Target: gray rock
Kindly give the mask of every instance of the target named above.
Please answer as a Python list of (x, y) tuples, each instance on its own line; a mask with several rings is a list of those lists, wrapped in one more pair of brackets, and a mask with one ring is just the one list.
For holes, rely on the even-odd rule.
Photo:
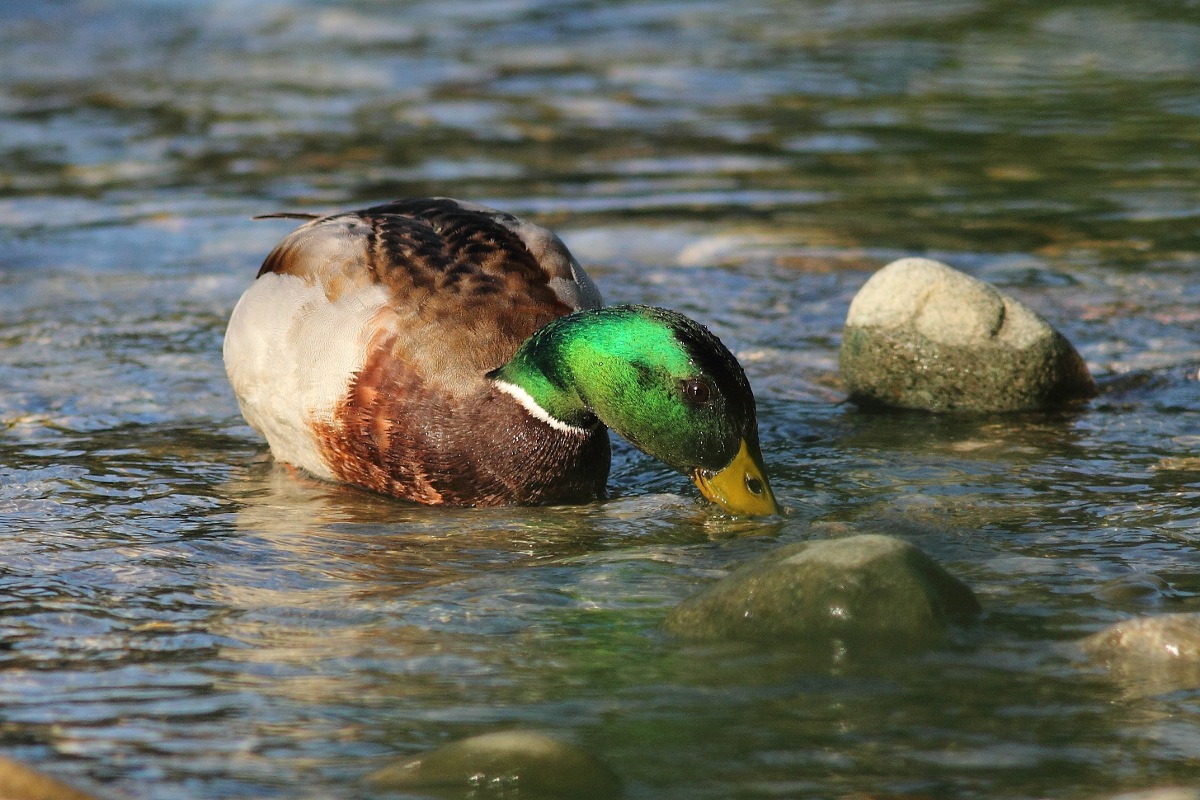
[(723, 580), (676, 606), (668, 615), (664, 625), (669, 632), (686, 638), (782, 641), (821, 638), (877, 645), (925, 645), (942, 637), (951, 622), (967, 622), (980, 613), (980, 605), (971, 590), (914, 545), (889, 536), (865, 534), (842, 538), (812, 541), (782, 547), (748, 563)]
[(1127, 693), (1133, 696), (1146, 696), (1184, 689), (1200, 688), (1200, 613), (1178, 613), (1138, 617), (1114, 624), (1083, 640), (1080, 648), (1093, 664), (1105, 667), (1112, 678), (1125, 685)]
[(1002, 412), (1046, 408), (1096, 396), (1097, 388), (1082, 358), (1066, 338), (1030, 309), (983, 282), (935, 261), (910, 257), (889, 264), (871, 277), (852, 301), (844, 328), (839, 367), (852, 401), (934, 411)]
[(1166, 786), (1130, 792), (1123, 792), (1119, 794), (1106, 796), (1103, 800), (1200, 800), (1200, 788), (1181, 786)]
[(472, 737), (442, 746), (413, 759), (406, 759), (373, 773), (367, 780), (377, 788), (396, 790), (441, 790), (448, 796), (462, 797), (465, 791), (475, 798), (477, 791), (507, 795), (516, 790), (521, 798), (601, 800), (618, 797), (621, 792), (620, 781), (610, 769), (592, 755), (578, 747), (541, 734), (524, 731), (505, 731)]

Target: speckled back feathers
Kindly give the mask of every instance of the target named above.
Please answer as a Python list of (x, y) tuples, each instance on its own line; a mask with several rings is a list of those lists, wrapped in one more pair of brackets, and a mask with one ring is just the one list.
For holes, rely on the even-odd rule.
[(602, 428), (583, 438), (562, 438), (493, 386), (485, 374), (509, 360), (522, 342), (549, 321), (576, 310), (601, 305), (594, 285), (554, 234), (502, 212), (455, 200), (435, 198), (398, 201), (351, 212), (307, 219), (272, 250), (232, 317), (226, 341), (226, 365), (246, 418), (266, 436), (276, 455), (317, 474), (425, 503), (478, 504), (560, 502), (601, 496), (608, 469), (608, 439)]

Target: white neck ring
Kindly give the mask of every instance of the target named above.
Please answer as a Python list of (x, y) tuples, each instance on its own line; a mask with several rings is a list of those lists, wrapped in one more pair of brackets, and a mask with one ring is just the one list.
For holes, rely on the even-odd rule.
[(493, 382), (500, 391), (510, 396), (520, 404), (530, 416), (546, 424), (555, 430), (577, 436), (585, 436), (591, 433), (590, 429), (574, 426), (557, 419), (551, 415), (525, 390), (519, 386), (500, 379), (493, 379)]

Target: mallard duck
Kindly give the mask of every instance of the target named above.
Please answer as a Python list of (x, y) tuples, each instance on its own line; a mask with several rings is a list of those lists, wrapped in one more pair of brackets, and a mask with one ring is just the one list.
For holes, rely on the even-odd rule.
[(223, 346), (227, 373), (246, 421), (265, 437), (275, 458), (325, 479), (348, 483), (420, 503), (478, 506), (585, 502), (603, 498), (610, 464), (609, 427), (648, 454), (691, 477), (705, 497), (731, 512), (752, 515), (778, 512), (760, 453), (754, 397), (740, 364), (716, 336), (687, 316), (665, 309), (634, 305), (603, 307), (598, 289), (556, 235), (546, 229), (481, 205), (444, 198), (403, 200), (336, 215), (269, 215), (306, 220), (273, 249), (232, 313)]

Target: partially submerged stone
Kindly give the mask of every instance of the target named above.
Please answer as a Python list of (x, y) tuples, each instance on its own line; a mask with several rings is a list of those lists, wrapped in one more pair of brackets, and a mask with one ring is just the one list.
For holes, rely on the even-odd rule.
[(605, 800), (619, 796), (621, 788), (619, 779), (609, 768), (588, 752), (576, 746), (541, 734), (524, 731), (505, 731), (472, 737), (442, 746), (412, 759), (405, 759), (372, 774), (367, 780), (378, 788), (400, 790), (448, 790), (460, 796), (463, 791), (494, 792), (505, 795), (516, 790), (521, 798)]
[(1183, 786), (1165, 786), (1104, 796), (1102, 800), (1200, 800), (1200, 788)]
[(971, 621), (981, 610), (973, 592), (916, 546), (890, 536), (863, 534), (840, 538), (805, 542), (782, 547), (741, 567), (725, 579), (681, 603), (668, 614), (664, 627), (671, 633), (686, 638), (788, 641), (832, 638), (876, 645), (921, 645), (940, 638), (951, 623)]
[(1104, 666), (1112, 677), (1124, 684), (1131, 694), (1142, 696), (1200, 687), (1200, 613), (1174, 613), (1132, 618), (1112, 625), (1081, 641), (1081, 650), (1095, 664)]
[(1093, 397), (1098, 389), (1083, 360), (1066, 338), (1032, 310), (988, 284), (938, 262), (921, 258), (906, 258), (891, 263), (872, 276), (852, 301), (845, 325), (840, 354), (840, 370), (852, 401), (932, 411), (1002, 412), (1047, 408)]
[(97, 800), (94, 796), (71, 787), (45, 774), (12, 759), (0, 757), (0, 797), (4, 800)]

